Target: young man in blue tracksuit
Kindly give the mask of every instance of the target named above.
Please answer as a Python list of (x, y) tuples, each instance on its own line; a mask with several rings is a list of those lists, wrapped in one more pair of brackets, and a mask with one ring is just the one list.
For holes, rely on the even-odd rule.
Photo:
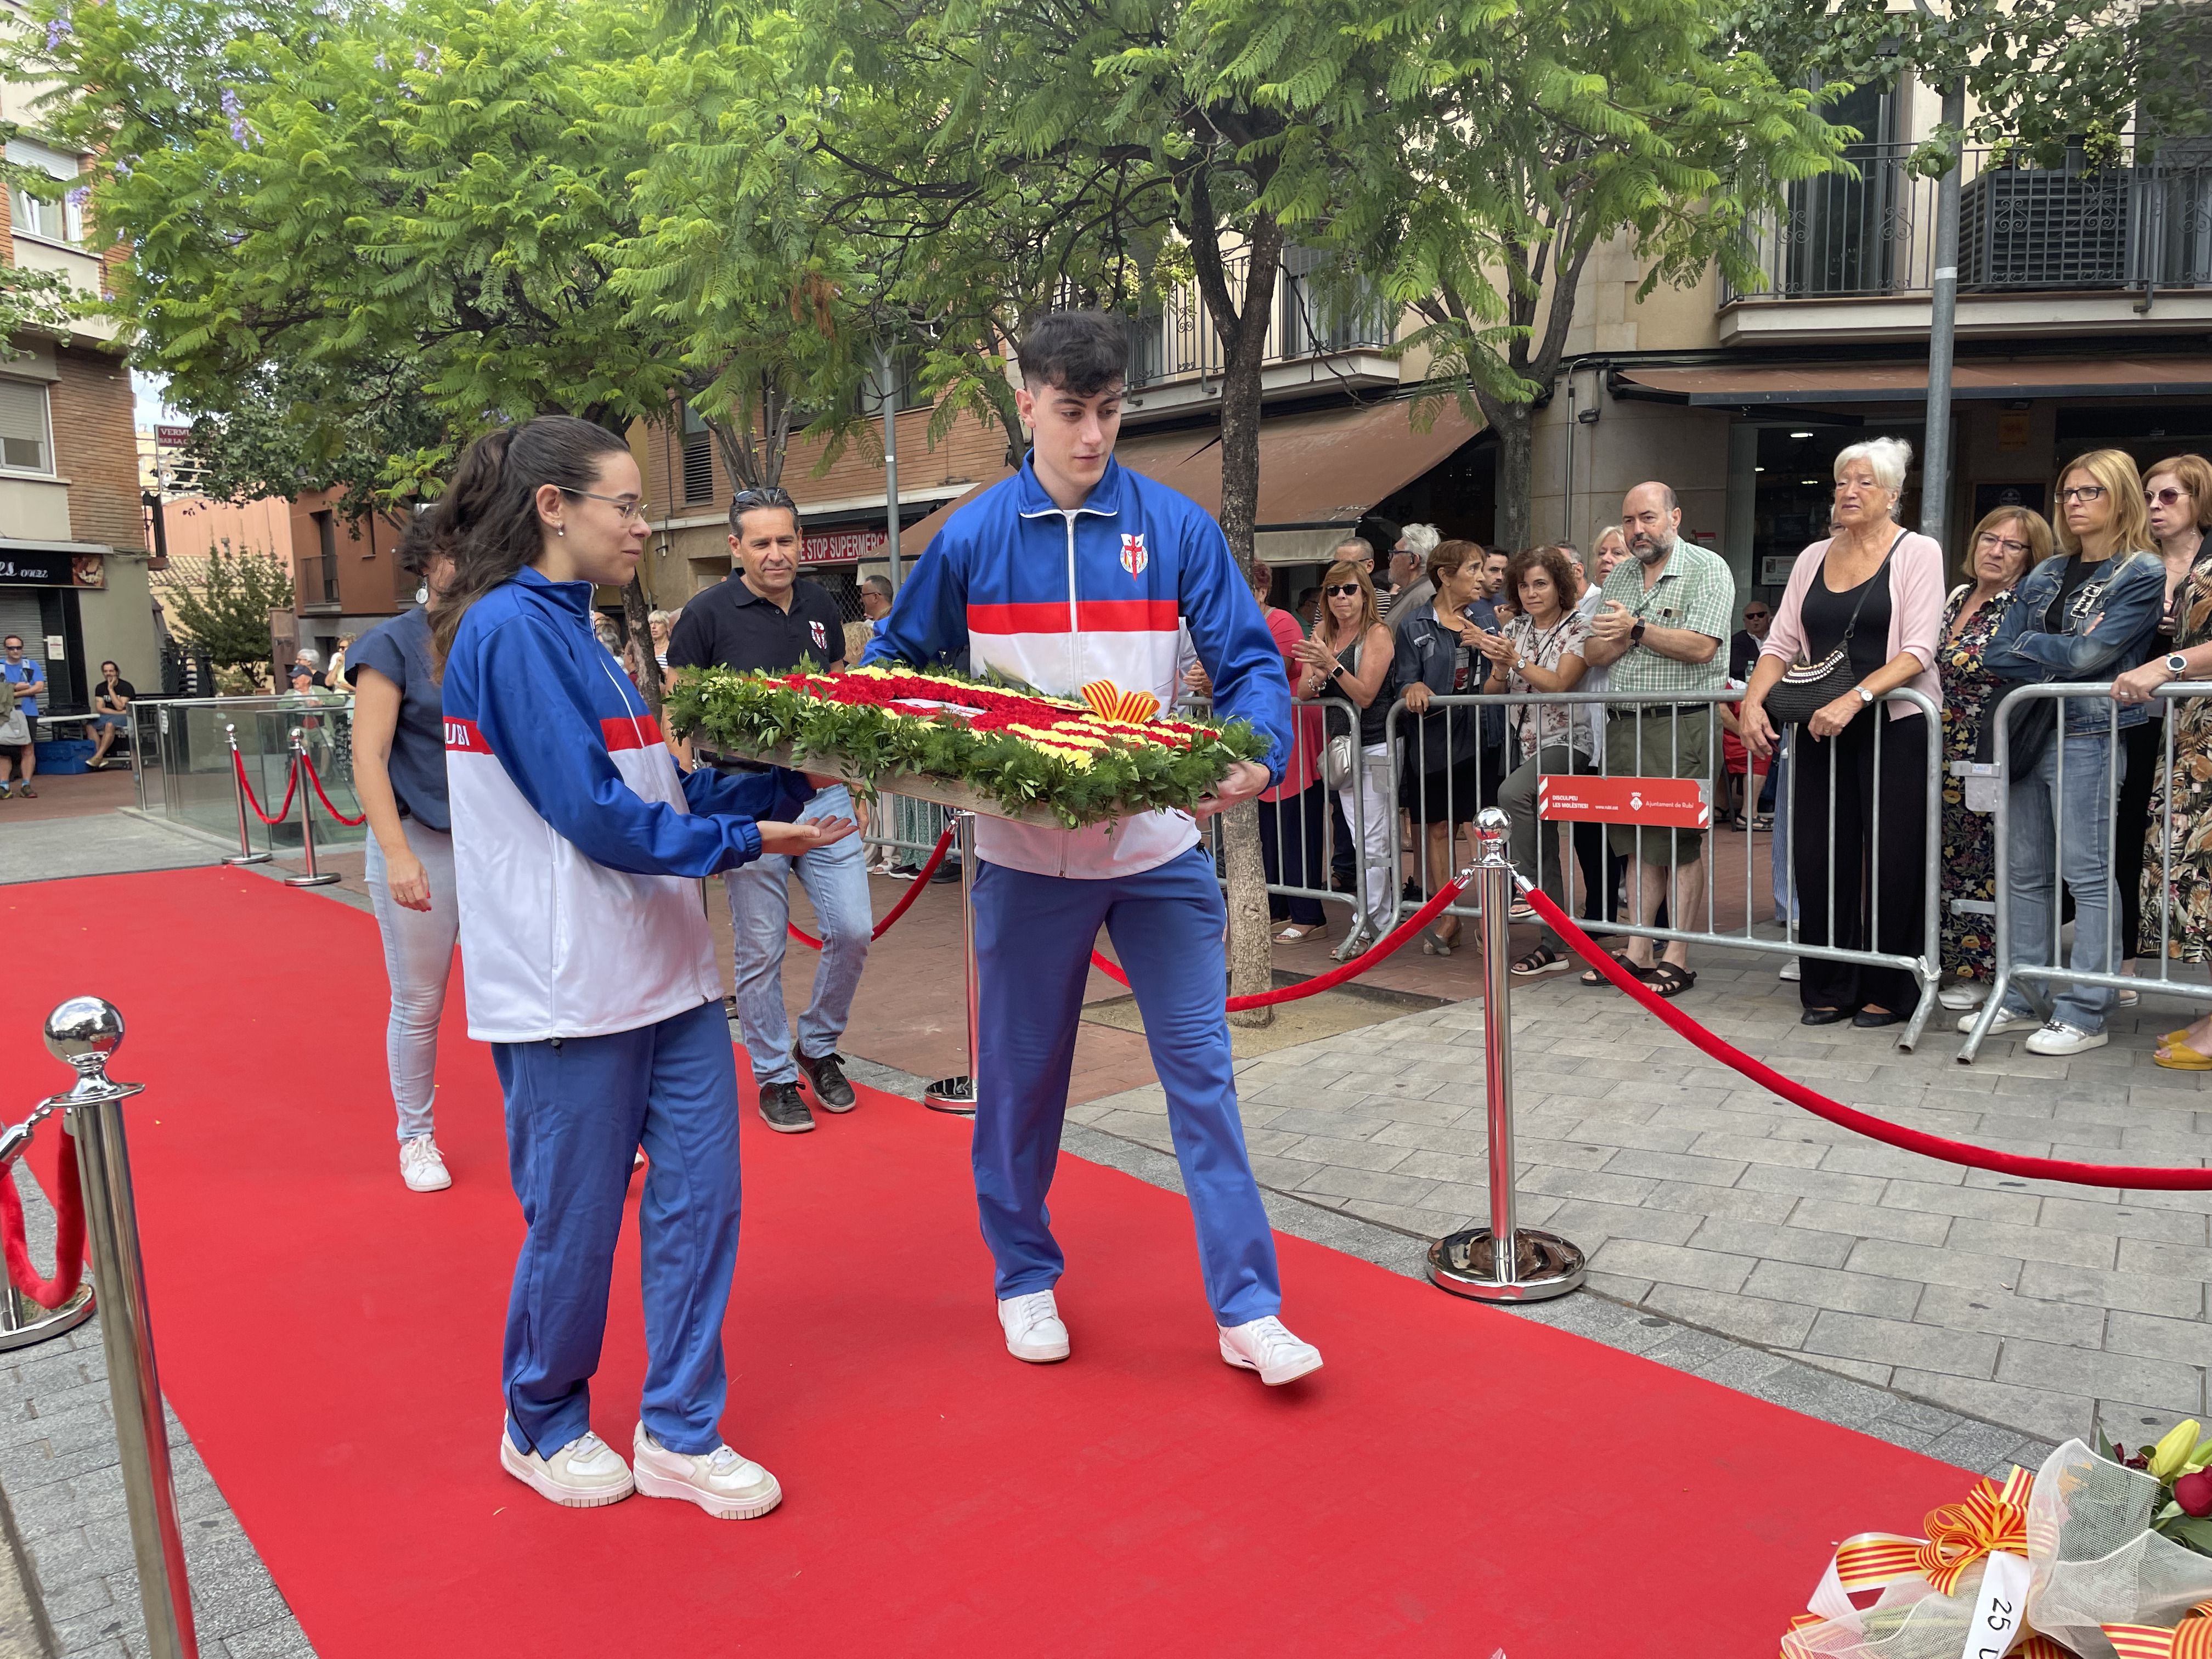
[[(1320, 1352), (1284, 1328), (1273, 1238), (1243, 1143), (1224, 1006), (1225, 908), (1212, 864), (1190, 814), (1161, 811), (1066, 832), (982, 818), (974, 888), (980, 1000), (974, 1164), (982, 1231), (995, 1259), (1000, 1319), (1012, 1354), (1037, 1364), (1066, 1358), (1070, 1342), (1054, 1293), (1064, 1266), (1045, 1206), (1057, 1156), (1090, 951), (1103, 924), (1131, 976), (1197, 1227), (1201, 1267), (1224, 1359), (1280, 1384), (1319, 1368)], [(955, 512), (918, 562), (863, 660), (933, 666), (968, 652), (974, 665), (1060, 696), (1100, 679), (1174, 702), (1183, 630), (1212, 682), (1216, 713), (1245, 720), (1272, 740), (1265, 763), (1240, 763), (1204, 810), (1214, 811), (1257, 796), (1280, 776), (1291, 720), (1279, 653), (1219, 528), (1194, 502), (1114, 463), (1127, 344), (1121, 324), (1097, 312), (1046, 315), (1021, 342), (1018, 405), (1035, 445), (1021, 471)]]
[[(789, 823), (813, 791), (792, 771), (725, 777), (707, 768), (680, 775), (646, 704), (592, 631), (592, 586), (627, 583), (646, 539), (646, 512), (638, 469), (622, 438), (582, 421), (551, 416), (492, 434), (471, 447), (426, 533), (451, 549), (454, 569), (433, 630), (433, 662), (443, 658), (442, 702), (461, 946), (471, 1036), (491, 1044), (505, 1098), (512, 1178), (529, 1228), (516, 1267), (504, 1343), (502, 1468), (556, 1504), (596, 1508), (638, 1492), (690, 1501), (717, 1518), (756, 1517), (781, 1501), (775, 1477), (722, 1442), (719, 1423), (727, 1392), (720, 1334), (736, 1259), (740, 1197), (735, 1060), (697, 879), (773, 852), (795, 855), (851, 833), (849, 820)], [(639, 1211), (647, 1364), (630, 1467), (591, 1430), (589, 1387), (603, 1340), (612, 1261), (636, 1150), (650, 1158)]]

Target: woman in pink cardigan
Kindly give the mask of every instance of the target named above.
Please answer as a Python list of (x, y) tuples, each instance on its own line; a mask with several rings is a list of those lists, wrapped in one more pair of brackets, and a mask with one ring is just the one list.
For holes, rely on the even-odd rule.
[(1917, 705), (1899, 700), (1881, 709), (1871, 706), (1886, 691), (1910, 686), (1942, 707), (1936, 664), (1944, 597), (1943, 554), (1934, 539), (1902, 530), (1893, 519), (1912, 451), (1902, 440), (1882, 438), (1848, 447), (1836, 459), (1832, 538), (1809, 545), (1796, 563), (1740, 709), (1747, 744), (1759, 755), (1771, 752), (1777, 733), (1763, 707), (1768, 693), (1794, 662), (1818, 663), (1840, 647), (1847, 652), (1852, 685), (1809, 718), (1792, 752), (1790, 811), (1795, 885), (1802, 916), (1803, 1024), (1885, 1027), (1909, 1018), (1921, 988), (1911, 970), (1821, 959), (1823, 945), (1921, 958), (1926, 952), (1927, 781), (1930, 744), (1941, 741)]

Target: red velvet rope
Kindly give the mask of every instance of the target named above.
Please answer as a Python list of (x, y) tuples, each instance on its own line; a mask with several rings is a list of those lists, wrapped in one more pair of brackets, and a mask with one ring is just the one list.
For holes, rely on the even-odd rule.
[(298, 769), (296, 763), (288, 769), (287, 789), (283, 805), (273, 817), (264, 811), (247, 778), (240, 751), (234, 748), (232, 753), (238, 781), (248, 803), (264, 824), (272, 826), (282, 823), (288, 817), (297, 786)]
[(1524, 888), (1524, 896), (1540, 917), (1577, 951), (1614, 984), (1702, 1051), (1814, 1115), (1884, 1144), (1929, 1158), (2010, 1176), (2086, 1185), (2144, 1190), (2212, 1190), (2212, 1169), (2109, 1166), (2007, 1153), (1903, 1127), (1833, 1101), (1734, 1048), (1636, 978), (1539, 890)]
[(349, 817), (338, 811), (330, 800), (311, 759), (302, 754), (301, 760), (315, 794), (331, 817), (339, 823), (350, 827), (357, 827), (366, 822), (366, 811), (357, 817)]
[(78, 1164), (73, 1151), (65, 1151), (59, 1161), (59, 1175), (55, 1206), (57, 1220), (56, 1271), (52, 1281), (42, 1279), (31, 1261), (25, 1234), (25, 1221), (21, 1196), (14, 1181), (12, 1163), (0, 1165), (0, 1247), (3, 1247), (8, 1279), (18, 1291), (49, 1311), (61, 1307), (77, 1291), (85, 1267), (84, 1221)]
[[(910, 908), (940, 866), (954, 837), (953, 828), (948, 827), (942, 834), (924, 866), (914, 879), (908, 890), (879, 922), (874, 925), (871, 936), (872, 941), (881, 938)], [(789, 936), (811, 949), (821, 950), (823, 942), (787, 921)]]
[[(1290, 1002), (1316, 995), (1358, 976), (1395, 952), (1429, 924), (1462, 893), (1468, 878), (1462, 876), (1447, 884), (1419, 910), (1359, 956), (1308, 981), (1264, 993), (1227, 998), (1224, 1006), (1229, 1012)], [(1119, 966), (1094, 950), (1091, 954), (1091, 965), (1125, 987), (1131, 982)]]

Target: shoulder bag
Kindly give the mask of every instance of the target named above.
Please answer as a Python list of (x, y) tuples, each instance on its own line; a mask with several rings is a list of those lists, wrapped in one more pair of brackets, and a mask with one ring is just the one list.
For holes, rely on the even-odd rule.
[[(1764, 704), (1769, 720), (1777, 726), (1805, 722), (1821, 708), (1848, 693), (1857, 681), (1850, 665), (1849, 648), (1861, 610), (1874, 583), (1881, 579), (1907, 532), (1901, 530), (1875, 573), (1863, 585), (1838, 645), (1816, 663), (1791, 666), (1768, 693)], [(1813, 581), (1822, 580), (1826, 556), (1824, 552), (1821, 569), (1814, 571)]]
[[(1357, 715), (1347, 717), (1343, 708), (1332, 707), (1325, 709), (1329, 732), (1322, 757), (1322, 781), (1328, 790), (1340, 792), (1352, 787), (1358, 769), (1359, 755), (1356, 729), (1337, 729), (1356, 722)], [(1349, 657), (1343, 659), (1347, 674), (1357, 675), (1360, 653), (1364, 646), (1364, 637), (1355, 641)]]

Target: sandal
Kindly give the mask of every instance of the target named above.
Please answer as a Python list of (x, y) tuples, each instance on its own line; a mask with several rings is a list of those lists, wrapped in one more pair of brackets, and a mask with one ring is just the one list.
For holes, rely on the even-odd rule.
[(1774, 827), (1774, 819), (1771, 814), (1762, 813), (1755, 816), (1752, 823), (1752, 828), (1754, 831), (1764, 832), (1771, 832)]
[[(1608, 953), (1613, 961), (1634, 977), (1648, 982), (1654, 970), (1648, 968), (1640, 967), (1621, 952)], [(1578, 977), (1582, 985), (1591, 988), (1611, 986), (1612, 981), (1597, 968), (1592, 967), (1584, 970)]]
[(1425, 955), (1443, 957), (1452, 955), (1462, 937), (1462, 930), (1456, 927), (1449, 938), (1444, 937), (1439, 930), (1432, 929), (1422, 935), (1422, 948)]
[(1565, 969), (1573, 965), (1567, 957), (1545, 945), (1538, 945), (1510, 964), (1510, 972), (1516, 976), (1531, 977)]
[(2181, 1034), (2176, 1032), (2154, 1057), (2154, 1064), (2165, 1068), (2188, 1071), (2212, 1071), (2212, 1056), (2203, 1054), (2179, 1040)]
[(1671, 999), (1694, 987), (1697, 979), (1694, 972), (1662, 960), (1644, 977), (1650, 988), (1662, 998)]
[(1273, 934), (1273, 942), (1279, 945), (1294, 945), (1307, 942), (1318, 936), (1322, 931), (1319, 927), (1292, 924), (1285, 927)]

